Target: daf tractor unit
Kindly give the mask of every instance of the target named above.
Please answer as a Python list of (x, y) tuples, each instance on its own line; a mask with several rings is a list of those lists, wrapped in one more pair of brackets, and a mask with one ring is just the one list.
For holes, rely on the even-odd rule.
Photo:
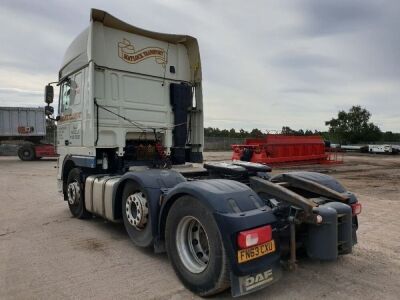
[(45, 86), (45, 100), (51, 113), (55, 85), (59, 87), (58, 112), (56, 117), (49, 114), (50, 118), (57, 120), (58, 187), (73, 216), (82, 219), (95, 215), (112, 222), (122, 222), (130, 238), (137, 247), (152, 247), (156, 253), (166, 252), (177, 275), (185, 286), (198, 295), (207, 296), (218, 293), (230, 287), (233, 296), (244, 295), (268, 286), (279, 279), (283, 267), (295, 269), (297, 256), (300, 252), (316, 260), (335, 260), (340, 255), (349, 254), (357, 241), (356, 233), (358, 226), (357, 216), (362, 208), (356, 197), (331, 176), (310, 172), (290, 172), (272, 176), (267, 165), (240, 161), (208, 163), (203, 164), (203, 123), (202, 70), (197, 39), (190, 36), (151, 32), (128, 24), (101, 10), (92, 9), (89, 27), (77, 36), (66, 51), (57, 81)]

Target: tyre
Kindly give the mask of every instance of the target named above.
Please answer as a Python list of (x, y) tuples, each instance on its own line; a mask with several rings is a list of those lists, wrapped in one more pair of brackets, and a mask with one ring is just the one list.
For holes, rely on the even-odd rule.
[(84, 199), (83, 184), (81, 178), (81, 168), (74, 168), (68, 173), (67, 184), (67, 196), (68, 204), (71, 214), (75, 217), (81, 219), (85, 219), (90, 217), (92, 215), (85, 209)]
[(128, 181), (124, 187), (122, 195), (122, 213), (124, 225), (129, 236), (135, 245), (142, 247), (149, 247), (153, 245), (152, 224), (150, 216), (150, 208), (148, 204), (146, 191), (141, 186), (134, 182)]
[(209, 296), (223, 291), (231, 285), (229, 280), (230, 270), (228, 259), (223, 245), (221, 236), (217, 225), (209, 209), (208, 209), (196, 199), (190, 196), (184, 196), (176, 200), (172, 206), (167, 217), (165, 235), (166, 247), (169, 258), (177, 275), (186, 287), (193, 292), (201, 296)]
[(30, 144), (23, 144), (18, 150), (18, 155), (21, 160), (26, 161), (31, 161), (35, 159), (35, 153), (34, 146)]

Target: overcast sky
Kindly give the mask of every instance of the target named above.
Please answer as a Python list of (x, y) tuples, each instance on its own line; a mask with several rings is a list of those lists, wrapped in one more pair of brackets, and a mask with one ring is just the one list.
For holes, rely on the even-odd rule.
[(102, 9), (133, 25), (155, 31), (193, 35), (199, 39), (203, 70), (203, 89), (205, 108), (205, 125), (223, 128), (277, 130), (284, 126), (295, 128), (326, 130), (324, 122), (337, 114), (340, 109), (348, 109), (353, 105), (363, 105), (373, 114), (372, 121), (385, 130), (400, 131), (400, 1), (361, 0), (269, 1), (213, 1), (209, 0), (127, 1), (67, 1), (1, 0), (0, 8), (0, 106), (43, 105), (43, 87), (48, 82), (57, 80), (58, 71), (64, 52), (75, 36), (88, 26), (90, 7)]

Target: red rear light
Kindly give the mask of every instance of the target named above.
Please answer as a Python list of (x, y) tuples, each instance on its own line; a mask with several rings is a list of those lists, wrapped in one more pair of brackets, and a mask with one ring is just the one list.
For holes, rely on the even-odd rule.
[(356, 202), (356, 203), (351, 204), (352, 211), (352, 215), (355, 216), (361, 213), (362, 209), (362, 207), (361, 203)]
[(237, 241), (238, 245), (240, 249), (243, 249), (262, 244), (267, 242), (271, 240), (272, 238), (272, 229), (270, 225), (266, 225), (266, 226), (259, 227), (254, 229), (243, 231), (238, 234)]

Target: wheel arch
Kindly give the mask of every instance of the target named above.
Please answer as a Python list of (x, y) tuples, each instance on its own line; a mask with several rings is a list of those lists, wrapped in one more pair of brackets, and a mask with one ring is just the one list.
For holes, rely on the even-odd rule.
[(163, 202), (160, 210), (159, 223), (159, 237), (163, 240), (165, 236), (165, 226), (168, 214), (174, 202), (179, 198), (183, 196), (190, 196), (195, 198), (206, 206), (212, 213), (216, 212), (222, 214), (227, 214), (244, 213), (251, 210), (257, 209), (265, 205), (254, 191), (242, 183), (230, 180), (220, 179), (212, 179), (210, 180), (204, 180), (185, 182), (179, 184), (169, 191)]
[(177, 192), (172, 195), (165, 200), (162, 204), (160, 209), (160, 213), (158, 223), (158, 235), (161, 240), (165, 240), (165, 232), (166, 222), (170, 209), (175, 201), (180, 198), (184, 196), (193, 196), (192, 194), (184, 192)]
[(113, 193), (113, 215), (115, 220), (122, 218), (122, 197), (123, 191), (127, 183), (131, 182), (140, 186), (145, 191), (150, 209), (152, 223), (153, 225), (152, 231), (154, 236), (156, 236), (158, 231), (158, 224), (160, 209), (160, 199), (164, 190), (167, 190), (186, 180), (180, 173), (170, 170), (157, 170), (152, 169), (144, 171), (130, 172), (123, 175), (120, 180)]
[(236, 260), (236, 253), (237, 249), (236, 240), (236, 234), (241, 231), (269, 224), (274, 225), (277, 221), (276, 217), (255, 192), (245, 184), (235, 181), (223, 179), (211, 179), (209, 180), (202, 180), (185, 182), (177, 185), (167, 193), (161, 207), (159, 221), (159, 235), (156, 240), (160, 246), (165, 245), (165, 230), (168, 216), (174, 203), (183, 196), (190, 196), (195, 198), (210, 210), (220, 232), (227, 256), (230, 262), (231, 270), (238, 276), (243, 276), (246, 274), (259, 272), (267, 266), (279, 260), (279, 243), (276, 244), (277, 249), (276, 253), (271, 255), (266, 256), (260, 259), (265, 265), (261, 266), (258, 261), (248, 263), (248, 264), (239, 265)]

